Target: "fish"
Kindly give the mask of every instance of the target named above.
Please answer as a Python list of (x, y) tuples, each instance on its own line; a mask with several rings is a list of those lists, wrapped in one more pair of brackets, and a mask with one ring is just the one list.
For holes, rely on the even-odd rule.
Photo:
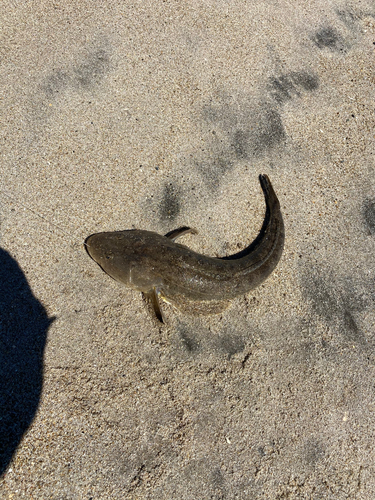
[(244, 294), (257, 287), (267, 279), (276, 267), (283, 252), (285, 236), (284, 224), (279, 201), (267, 175), (260, 175), (259, 180), (264, 196), (266, 207), (265, 217), (259, 234), (249, 246), (235, 254), (222, 257), (212, 257), (198, 253), (174, 240), (188, 233), (197, 234), (196, 230), (186, 226), (171, 231), (164, 236), (152, 231), (133, 229), (120, 231), (96, 233), (87, 237), (84, 244), (88, 254), (110, 277), (143, 294), (152, 305), (157, 319), (163, 324), (164, 318), (160, 304), (160, 299), (176, 305), (184, 299), (209, 305), (213, 301), (228, 301)]

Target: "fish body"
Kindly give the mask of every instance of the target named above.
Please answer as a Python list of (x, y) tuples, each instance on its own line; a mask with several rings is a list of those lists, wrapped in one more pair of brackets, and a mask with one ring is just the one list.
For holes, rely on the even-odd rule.
[(97, 233), (88, 237), (85, 242), (86, 248), (90, 256), (111, 277), (133, 289), (146, 294), (151, 298), (157, 316), (162, 322), (162, 316), (157, 297), (161, 297), (173, 303), (175, 297), (184, 297), (193, 301), (225, 301), (244, 294), (264, 282), (275, 268), (282, 254), (284, 243), (284, 225), (279, 202), (268, 176), (262, 174), (259, 179), (265, 197), (266, 211), (264, 222), (259, 235), (247, 248), (236, 254), (220, 258), (211, 257), (200, 254), (174, 241), (181, 234), (194, 231), (186, 227), (178, 229), (164, 236), (154, 232), (142, 230), (131, 230)]

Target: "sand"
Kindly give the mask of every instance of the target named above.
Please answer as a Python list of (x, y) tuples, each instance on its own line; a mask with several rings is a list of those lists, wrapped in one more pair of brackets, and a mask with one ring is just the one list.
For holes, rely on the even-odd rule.
[[(0, 431), (1, 499), (119, 499), (182, 500), (375, 499), (374, 403), (375, 397), (375, 274), (374, 87), (375, 9), (373, 1), (248, 2), (242, 1), (60, 2), (5, 0), (1, 3), (0, 88), (1, 117), (0, 254)], [(222, 257), (248, 245), (260, 229), (265, 209), (257, 175), (269, 174), (281, 203), (286, 229), (285, 252), (275, 272), (261, 287), (233, 301), (230, 308), (216, 315), (193, 315), (163, 303), (166, 325), (156, 324), (140, 295), (111, 280), (86, 254), (82, 242), (91, 233), (136, 228), (164, 233), (187, 224), (200, 232), (180, 239), (196, 251)]]

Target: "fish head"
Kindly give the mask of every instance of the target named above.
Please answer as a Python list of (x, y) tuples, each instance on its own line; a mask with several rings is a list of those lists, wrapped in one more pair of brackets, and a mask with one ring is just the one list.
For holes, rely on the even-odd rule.
[(145, 292), (156, 286), (160, 286), (161, 282), (160, 278), (155, 274), (154, 269), (150, 260), (149, 242), (145, 238), (141, 231), (131, 230), (126, 231), (96, 233), (90, 236), (85, 241), (85, 246), (86, 250), (92, 259), (110, 276), (116, 280), (136, 290)]

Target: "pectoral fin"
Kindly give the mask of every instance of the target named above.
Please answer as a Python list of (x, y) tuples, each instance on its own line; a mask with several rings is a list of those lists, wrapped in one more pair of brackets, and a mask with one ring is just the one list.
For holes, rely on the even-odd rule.
[(198, 234), (198, 231), (192, 228), (185, 226), (178, 228), (167, 233), (165, 236), (173, 241), (174, 241), (179, 237), (185, 234), (191, 233), (192, 234)]
[(164, 323), (164, 320), (162, 312), (160, 307), (159, 298), (160, 293), (157, 288), (153, 287), (150, 291), (144, 293), (145, 298), (149, 303), (152, 307), (158, 320), (162, 323)]

